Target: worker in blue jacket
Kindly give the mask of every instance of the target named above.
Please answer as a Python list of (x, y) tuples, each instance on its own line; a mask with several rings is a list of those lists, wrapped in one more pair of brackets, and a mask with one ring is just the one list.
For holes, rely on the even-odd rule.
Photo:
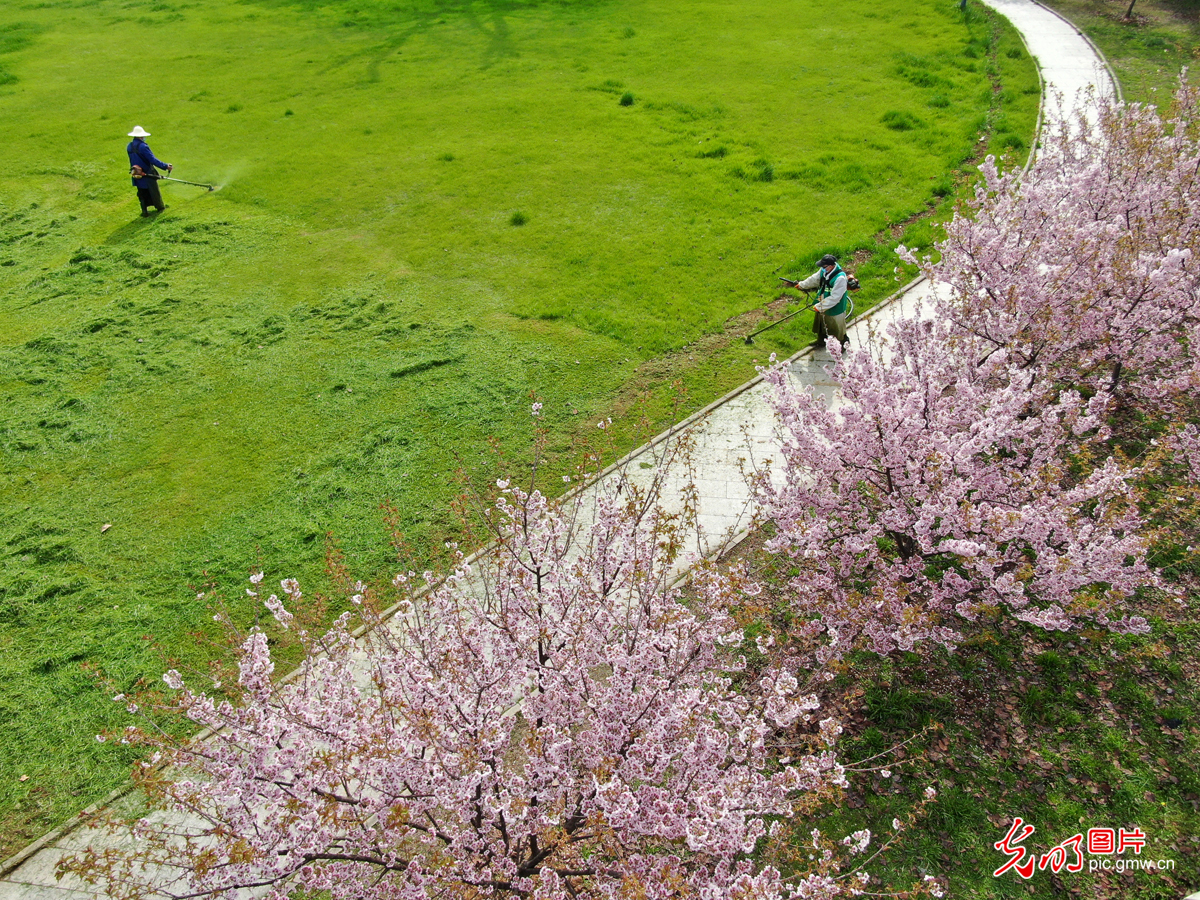
[(166, 208), (158, 185), (158, 178), (154, 168), (169, 172), (174, 168), (169, 164), (157, 159), (144, 139), (150, 136), (139, 124), (128, 134), (133, 140), (126, 146), (131, 168), (132, 184), (137, 190), (143, 217), (150, 216), (149, 209), (152, 205), (159, 213)]

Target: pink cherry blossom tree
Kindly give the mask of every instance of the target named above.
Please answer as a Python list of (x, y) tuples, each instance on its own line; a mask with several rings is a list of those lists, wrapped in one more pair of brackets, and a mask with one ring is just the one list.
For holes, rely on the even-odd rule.
[(1004, 612), (1039, 627), (1064, 630), (1088, 623), (1118, 630), (1144, 630), (1144, 620), (1119, 613), (1123, 599), (1151, 579), (1143, 558), (1138, 515), (1129, 497), (1129, 474), (1111, 459), (1078, 473), (1101, 420), (1103, 404), (1031, 379), (1021, 355), (993, 346), (949, 321), (912, 318), (895, 324), (885, 349), (836, 357), (832, 372), (841, 396), (831, 405), (822, 397), (792, 384), (784, 367), (769, 369), (783, 450), (779, 473), (765, 473), (757, 482), (764, 511), (778, 529), (768, 546), (799, 561), (800, 572), (790, 583), (790, 602), (809, 630), (823, 631), (829, 639), (823, 655), (833, 658), (859, 646), (883, 654), (924, 641), (954, 644), (959, 623)]
[[(139, 777), (149, 796), (167, 810), (133, 824), (137, 850), (90, 850), (66, 866), (118, 897), (144, 896), (151, 886), (173, 897), (215, 896), (249, 886), (279, 898), (297, 891), (327, 891), (332, 898), (526, 897), (531, 898), (704, 898), (708, 900), (839, 896), (849, 889), (826, 854), (810, 873), (787, 876), (748, 857), (801, 800), (824, 796), (845, 779), (832, 750), (837, 724), (818, 720), (818, 704), (787, 672), (769, 671), (750, 685), (734, 685), (745, 663), (735, 650), (743, 634), (723, 608), (737, 578), (698, 576), (684, 601), (669, 572), (679, 544), (674, 517), (661, 513), (651, 490), (624, 481), (592, 503), (582, 491), (557, 504), (506, 482), (488, 518), (497, 539), (489, 552), (464, 558), (442, 583), (410, 572), (394, 579), (400, 598), (391, 617), (375, 615), (376, 594), (361, 584), (353, 599), (373, 627), (356, 639), (345, 615), (323, 633), (310, 633), (291, 612), (302, 603), (299, 584), (282, 581), (283, 595), (263, 598), (279, 627), (297, 632), (307, 655), (296, 677), (277, 683), (267, 632), (255, 628), (242, 644), (236, 698), (225, 700), (188, 688), (175, 670), (165, 680), (178, 694), (177, 711), (213, 732), (203, 740), (177, 743), (146, 727), (117, 736), (155, 749)], [(251, 594), (258, 598), (262, 575), (253, 576)], [(797, 749), (797, 732), (811, 742)]]
[(1184, 75), (1169, 109), (1105, 100), (1090, 104), (1098, 111), (1094, 127), (1084, 120), (1052, 124), (1030, 169), (1001, 172), (991, 157), (982, 167), (974, 198), (947, 226), (945, 239), (936, 246), (941, 258), (920, 261), (925, 274), (951, 290), (936, 312), (979, 339), (983, 352), (1005, 351), (1009, 360), (1056, 385), (1112, 396), (1117, 402), (1156, 416), (1195, 394), (1195, 341), (1200, 327), (1200, 131), (1196, 93)]
[(1195, 353), (1200, 335), (1200, 131), (1196, 96), (1185, 75), (1169, 109), (1096, 101), (1096, 120), (1051, 123), (1030, 169), (1002, 172), (993, 158), (984, 163), (973, 199), (949, 222), (935, 260), (900, 251), (942, 289), (932, 303), (932, 322), (900, 322), (880, 357), (860, 353), (840, 362), (834, 372), (843, 403), (835, 408), (789, 386), (781, 369), (772, 372), (786, 454), (778, 479), (759, 481), (766, 512), (779, 527), (773, 546), (805, 564), (792, 586), (794, 605), (812, 628), (828, 634), (830, 655), (861, 644), (883, 653), (921, 640), (954, 641), (956, 620), (1005, 611), (1040, 627), (1063, 629), (1089, 622), (1116, 629), (1142, 630), (1145, 623), (1120, 611), (1131, 592), (1153, 580), (1145, 564), (1133, 496), (1137, 474), (1107, 452), (1104, 440), (1140, 441), (1147, 426), (1166, 432), (1164, 445), (1200, 475), (1200, 372)]

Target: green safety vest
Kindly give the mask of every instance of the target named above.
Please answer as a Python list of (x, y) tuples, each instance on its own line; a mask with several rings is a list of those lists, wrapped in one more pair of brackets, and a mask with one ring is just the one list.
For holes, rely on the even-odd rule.
[[(846, 279), (846, 274), (838, 264), (831, 274), (827, 275), (821, 269), (821, 280), (818, 292), (818, 302), (828, 297), (839, 277)], [(847, 292), (844, 292), (841, 299), (833, 308), (823, 311), (825, 315), (834, 316), (844, 314), (847, 309)]]

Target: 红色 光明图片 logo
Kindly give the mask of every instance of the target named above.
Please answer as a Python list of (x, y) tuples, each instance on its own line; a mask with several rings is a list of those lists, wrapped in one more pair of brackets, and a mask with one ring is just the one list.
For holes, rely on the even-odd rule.
[[(993, 846), (1009, 858), (993, 872), (993, 877), (999, 877), (1011, 870), (1024, 879), (1031, 879), (1035, 871), (1067, 872), (1076, 873), (1087, 867), (1088, 871), (1174, 870), (1175, 860), (1139, 858), (1148, 836), (1138, 827), (1095, 827), (1075, 834), (1041, 854), (1021, 844), (1035, 833), (1036, 827), (1018, 816), (1013, 821), (1006, 835)], [(1132, 851), (1134, 858), (1123, 856)]]

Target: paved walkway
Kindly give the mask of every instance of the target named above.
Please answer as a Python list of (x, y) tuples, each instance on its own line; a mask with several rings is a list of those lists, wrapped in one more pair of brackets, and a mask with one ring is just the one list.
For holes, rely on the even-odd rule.
[[(767, 400), (769, 387), (756, 378), (631, 455), (627, 462), (639, 459), (685, 431), (693, 449), (693, 471), (698, 494), (699, 528), (693, 549), (706, 556), (731, 536), (746, 530), (752, 517), (749, 491), (743, 473), (743, 461), (772, 459), (778, 450), (774, 437), (774, 418)], [(1100, 96), (1110, 95), (1115, 88), (1097, 51), (1072, 25), (1031, 0), (984, 0), (1007, 17), (1022, 34), (1041, 71), (1049, 110), (1054, 111), (1073, 112), (1080, 90), (1092, 85)], [(72, 878), (58, 882), (53, 873), (58, 860), (103, 839), (97, 832), (68, 823), (0, 866), (0, 900), (96, 900), (97, 890)], [(932, 287), (920, 280), (904, 289), (897, 297), (854, 322), (850, 330), (852, 344), (864, 343), (872, 322), (876, 328), (899, 317), (910, 316)], [(832, 395), (834, 388), (824, 371), (830, 357), (823, 351), (805, 352), (789, 361), (792, 376)]]

